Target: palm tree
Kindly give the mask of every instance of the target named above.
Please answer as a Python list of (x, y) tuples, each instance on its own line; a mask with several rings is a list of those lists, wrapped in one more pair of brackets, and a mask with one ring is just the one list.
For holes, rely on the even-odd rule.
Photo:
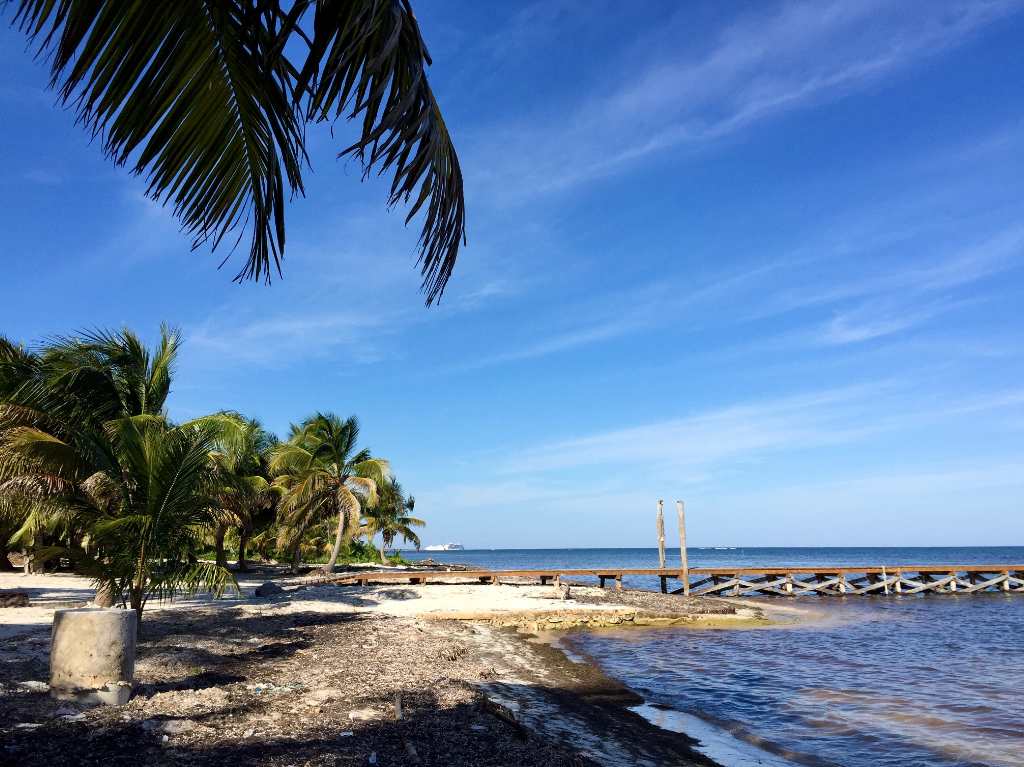
[(140, 618), (149, 597), (167, 598), (182, 590), (206, 589), (219, 593), (234, 580), (224, 568), (197, 562), (194, 554), (211, 521), (212, 495), (217, 486), (211, 452), (237, 422), (231, 416), (211, 416), (180, 425), (171, 424), (163, 411), (177, 347), (177, 335), (165, 328), (153, 354), (131, 332), (89, 334), (80, 339), (58, 339), (39, 352), (28, 376), (2, 394), (0, 415), (0, 514), (23, 513), (22, 529), (58, 531), (64, 544), (60, 549), (96, 578), (101, 591), (128, 602)]
[(365, 519), (363, 529), (368, 541), (372, 542), (375, 535), (381, 534), (381, 545), (379, 550), (382, 563), (387, 563), (386, 550), (391, 548), (396, 538), (400, 535), (405, 542), (410, 542), (419, 547), (421, 541), (413, 528), (424, 527), (426, 523), (421, 519), (411, 516), (415, 506), (415, 500), (413, 496), (406, 497), (399, 482), (392, 477), (385, 482), (378, 492), (378, 503), (364, 510)]
[[(17, 410), (9, 404), (12, 397), (37, 375), (39, 364), (38, 356), (12, 340), (0, 336), (0, 431), (28, 415)], [(10, 545), (28, 541), (31, 525), (27, 529), (25, 524), (31, 513), (31, 506), (18, 499), (0, 496), (0, 568), (7, 566), (7, 555)], [(0, 485), (17, 475), (15, 468), (0, 462)], [(32, 559), (27, 550), (22, 547), (23, 566), (26, 573), (30, 572)]]
[[(103, 424), (115, 418), (162, 414), (179, 342), (177, 333), (163, 326), (159, 343), (151, 353), (135, 334), (126, 330), (115, 333), (93, 332), (77, 338), (58, 338), (34, 353), (5, 340), (0, 345), (0, 433), (8, 447), (6, 460), (0, 460), (0, 479), (7, 491), (0, 495), (0, 515), (17, 526), (8, 543), (22, 544), (27, 568), (45, 564), (46, 558), (61, 554), (78, 560), (86, 570), (91, 570), (88, 551), (79, 544), (85, 538), (79, 518), (89, 520), (104, 499), (95, 496), (97, 488), (88, 481), (94, 472), (87, 470), (102, 460)], [(24, 465), (17, 448), (21, 440), (30, 438), (36, 432), (73, 445), (85, 455), (97, 454), (78, 465), (82, 473), (76, 476), (48, 474), (40, 464)], [(64, 546), (39, 547), (39, 541), (47, 538), (64, 540)], [(63, 499), (59, 505), (52, 502), (56, 492)]]
[(285, 209), (288, 198), (304, 194), (303, 173), (309, 166), (305, 133), (307, 123), (359, 118), (360, 136), (338, 156), (358, 158), (365, 173), (392, 174), (388, 205), (410, 204), (406, 223), (423, 210), (418, 262), (428, 305), (442, 294), (465, 238), (463, 182), (457, 154), (425, 73), (431, 60), (408, 0), (179, 0), (157, 3), (143, 0), (13, 0), (14, 24), (37, 44), (40, 57), (49, 62), (51, 85), (114, 162), (147, 179), (147, 196), (171, 207), (197, 248), (205, 244), (215, 249), (232, 230), (238, 230), (237, 242), (249, 231), (249, 255), (235, 279), (271, 279), (272, 269), (280, 273), (285, 247)]
[[(328, 573), (333, 572), (344, 540), (351, 537), (357, 529), (361, 514), (361, 497), (371, 506), (377, 502), (377, 487), (383, 483), (389, 470), (387, 461), (372, 457), (368, 449), (357, 450), (359, 426), (355, 416), (343, 419), (331, 413), (317, 413), (298, 427), (293, 427), (291, 438), (273, 449), (270, 465), (276, 476), (275, 483), (284, 490), (279, 507), (280, 543), (294, 547), (296, 553), (307, 530), (328, 518), (337, 517), (333, 549), (329, 560), (323, 569)], [(293, 560), (293, 568), (298, 565), (296, 556)]]
[(257, 525), (262, 522), (269, 523), (266, 512), (272, 510), (275, 494), (269, 475), (269, 455), (277, 440), (254, 419), (246, 419), (234, 414), (235, 427), (228, 430), (211, 457), (216, 468), (218, 487), (214, 514), (217, 519), (215, 534), (216, 562), (223, 567), (227, 566), (224, 550), (224, 536), (229, 525), (237, 528), (239, 536), (239, 552), (237, 569), (243, 572), (246, 568), (245, 554), (248, 541)]

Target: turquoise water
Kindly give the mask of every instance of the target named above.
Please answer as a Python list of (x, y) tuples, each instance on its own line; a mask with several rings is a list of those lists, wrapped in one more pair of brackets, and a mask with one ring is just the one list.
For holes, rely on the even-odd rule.
[[(796, 764), (854, 767), (965, 767), (969, 765), (1024, 766), (1024, 595), (991, 593), (985, 595), (823, 598), (805, 597), (771, 603), (809, 607), (823, 619), (784, 628), (700, 631), (668, 629), (575, 633), (565, 640), (570, 650), (588, 658), (647, 697), (649, 702), (725, 727), (737, 737)], [(689, 552), (691, 566), (923, 565), (927, 564), (1024, 563), (1024, 547), (973, 547), (969, 548), (781, 548), (694, 549)], [(535, 567), (653, 567), (658, 563), (655, 549), (591, 549), (587, 550), (508, 550), (423, 553), (438, 560), (500, 568)], [(636, 578), (632, 586), (655, 588), (653, 579)]]

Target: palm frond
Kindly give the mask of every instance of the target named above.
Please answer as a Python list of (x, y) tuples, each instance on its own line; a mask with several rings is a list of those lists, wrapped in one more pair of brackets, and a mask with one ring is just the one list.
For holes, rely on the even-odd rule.
[(388, 205), (412, 203), (406, 218), (406, 224), (426, 205), (420, 237), (420, 268), (428, 306), (441, 296), (453, 270), (460, 246), (465, 243), (465, 211), (462, 174), (456, 151), (425, 73), (431, 60), (408, 0), (317, 0), (310, 51), (300, 73), (298, 89), (311, 91), (307, 115), (313, 119), (362, 118), (361, 137), (340, 155), (358, 157), (364, 166), (364, 177), (376, 169), (379, 174), (393, 173)]
[(344, 487), (363, 497), (368, 505), (372, 506), (377, 503), (377, 482), (369, 478), (353, 476), (346, 479)]
[(287, 186), (292, 193), (302, 193), (303, 121), (294, 99), (294, 69), (284, 56), (276, 33), (260, 20), (258, 10), (243, 0), (180, 0), (164, 3), (112, 0), (18, 0), (15, 21), (50, 57), (51, 83), (63, 104), (75, 107), (79, 121), (102, 140), (104, 152), (119, 165), (131, 164), (132, 172), (148, 179), (147, 195), (171, 206), (196, 247), (206, 243), (215, 248), (234, 229), (251, 228), (249, 257), (237, 278), (270, 279), (271, 264), (278, 270), (285, 243), (284, 210)]
[[(406, 224), (422, 213), (418, 261), (428, 306), (442, 295), (466, 236), (463, 178), (455, 148), (425, 72), (431, 60), (408, 0), (265, 0), (180, 0), (158, 3), (141, 0), (13, 0), (14, 23), (34, 42), (49, 64), (52, 86), (114, 162), (147, 179), (147, 196), (171, 207), (196, 248), (205, 244), (215, 250), (229, 233), (237, 232), (236, 244), (250, 233), (248, 257), (235, 279), (270, 280), (273, 271), (280, 273), (285, 247), (285, 206), (288, 196), (304, 194), (302, 173), (306, 164), (305, 127), (307, 120), (359, 119), (360, 135), (338, 156), (359, 158), (365, 178), (374, 172), (391, 177), (387, 206), (408, 205)], [(157, 394), (163, 383), (158, 374), (148, 382)], [(306, 51), (299, 65), (288, 56)]]

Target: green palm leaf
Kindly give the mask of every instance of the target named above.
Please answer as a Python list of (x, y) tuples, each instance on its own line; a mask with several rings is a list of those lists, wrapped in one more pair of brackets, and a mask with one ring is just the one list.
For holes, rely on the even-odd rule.
[[(362, 129), (358, 140), (339, 154), (360, 158), (366, 176), (375, 171), (392, 176), (388, 205), (409, 204), (406, 224), (422, 211), (419, 264), (428, 305), (442, 294), (466, 235), (463, 179), (456, 152), (425, 72), (431, 61), (408, 0), (310, 0), (250, 2), (246, 0), (61, 0), (15, 0), (15, 23), (49, 58), (52, 85), (114, 162), (147, 179), (147, 196), (171, 206), (196, 248), (207, 243), (214, 250), (229, 233), (250, 234), (248, 257), (235, 279), (271, 279), (272, 270), (280, 273), (285, 247), (285, 206), (288, 196), (304, 194), (305, 126), (308, 121), (359, 117)], [(306, 53), (296, 65), (288, 56)]]
[(259, 21), (251, 3), (210, 0), (177, 0), (173, 2), (69, 0), (21, 0), (15, 22), (51, 53), (52, 82), (64, 104), (74, 105), (80, 122), (102, 140), (105, 153), (119, 165), (130, 163), (133, 173), (147, 177), (149, 197), (171, 204), (196, 247), (207, 242), (215, 247), (229, 231), (249, 223), (252, 232), (248, 259), (238, 277), (268, 278), (271, 264), (279, 268), (285, 242), (284, 209), (287, 191), (302, 192), (300, 166), (304, 159), (302, 120), (294, 102), (292, 65), (283, 56), (274, 33)]

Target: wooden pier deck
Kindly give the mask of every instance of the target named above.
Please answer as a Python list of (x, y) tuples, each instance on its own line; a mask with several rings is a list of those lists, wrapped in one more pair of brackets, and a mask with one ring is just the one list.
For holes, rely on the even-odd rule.
[(1024, 593), (1024, 565), (954, 565), (814, 567), (766, 567), (688, 568), (688, 578), (679, 569), (655, 568), (468, 570), (377, 571), (345, 574), (333, 577), (330, 581), (343, 585), (366, 585), (372, 583), (406, 583), (415, 584), (469, 579), (487, 583), (499, 583), (503, 580), (537, 580), (542, 584), (557, 583), (564, 579), (595, 578), (602, 588), (610, 581), (621, 591), (625, 578), (650, 577), (659, 579), (662, 591), (668, 593), (670, 581), (680, 586), (670, 593), (683, 593), (685, 580), (690, 595), (729, 596), (791, 596), (811, 594), (825, 596), (942, 594), (969, 594), (983, 592)]

